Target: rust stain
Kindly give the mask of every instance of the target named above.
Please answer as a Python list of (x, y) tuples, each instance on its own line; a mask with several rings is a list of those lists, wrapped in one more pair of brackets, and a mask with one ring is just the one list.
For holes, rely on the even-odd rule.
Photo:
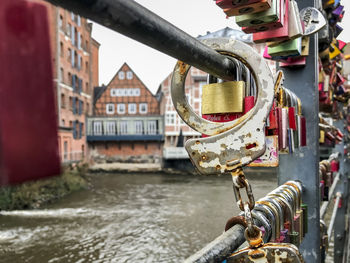
[(179, 71), (181, 75), (184, 75), (186, 73), (187, 65), (187, 64), (181, 61), (178, 61)]

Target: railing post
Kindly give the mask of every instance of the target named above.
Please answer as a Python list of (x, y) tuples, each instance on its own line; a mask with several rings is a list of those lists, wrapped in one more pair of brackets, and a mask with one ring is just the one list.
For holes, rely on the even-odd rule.
[[(280, 164), (278, 170), (278, 183), (280, 185), (289, 180), (299, 180), (303, 183), (304, 191), (302, 197), (304, 203), (308, 204), (308, 231), (299, 248), (306, 262), (319, 263), (321, 259), (320, 254), (320, 211), (319, 188), (319, 136), (318, 119), (319, 107), (318, 82), (318, 39), (317, 34), (310, 36), (310, 48), (306, 66), (302, 68), (283, 69), (285, 76), (284, 86), (294, 92), (301, 99), (303, 114), (306, 118), (307, 142), (307, 147), (303, 147), (296, 150), (295, 154), (280, 155)], [(315, 6), (314, 0), (297, 0), (300, 11), (305, 7)]]
[[(346, 235), (346, 218), (348, 194), (348, 178), (350, 166), (350, 162), (346, 161), (346, 156), (344, 156), (344, 141), (336, 145), (335, 151), (339, 153), (339, 162), (340, 166), (339, 168), (340, 176), (340, 180), (336, 187), (335, 191), (342, 193), (341, 205), (339, 206), (335, 220), (334, 229), (334, 262), (342, 262), (344, 251), (344, 246)], [(341, 132), (345, 133), (344, 124), (344, 120), (338, 120), (334, 122), (334, 126), (338, 128)], [(338, 111), (342, 111), (342, 104), (338, 106)]]

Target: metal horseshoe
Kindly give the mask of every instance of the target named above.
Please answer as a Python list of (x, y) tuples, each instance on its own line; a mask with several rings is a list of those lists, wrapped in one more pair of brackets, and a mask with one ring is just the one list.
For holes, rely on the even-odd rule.
[(200, 173), (205, 174), (212, 174), (223, 173), (233, 171), (248, 164), (260, 156), (265, 152), (265, 136), (264, 129), (267, 117), (273, 102), (274, 94), (274, 81), (272, 73), (269, 67), (262, 57), (250, 46), (237, 40), (219, 38), (221, 39), (209, 39), (203, 40), (203, 43), (211, 47), (229, 58), (237, 59), (245, 65), (251, 71), (257, 87), (257, 97), (255, 105), (251, 110), (240, 118), (229, 122), (218, 123), (206, 120), (197, 115), (188, 103), (185, 94), (185, 79), (191, 65), (178, 61), (173, 72), (171, 87), (171, 94), (174, 106), (183, 121), (196, 131), (212, 136), (206, 138), (190, 139), (185, 143), (185, 147), (193, 164), (194, 164)]

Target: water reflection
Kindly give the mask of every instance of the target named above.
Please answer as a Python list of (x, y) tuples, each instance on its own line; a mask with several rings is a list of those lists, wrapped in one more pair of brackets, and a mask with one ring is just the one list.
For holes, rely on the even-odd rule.
[[(43, 210), (2, 212), (0, 218), (0, 257), (2, 262), (179, 262), (187, 257), (221, 234), (227, 219), (238, 212), (234, 200), (231, 177), (227, 176), (216, 177), (139, 174), (99, 174), (92, 176), (93, 189), (73, 194), (50, 206)], [(276, 187), (276, 180), (273, 176), (267, 177), (249, 178), (252, 185), (256, 199), (261, 197)]]

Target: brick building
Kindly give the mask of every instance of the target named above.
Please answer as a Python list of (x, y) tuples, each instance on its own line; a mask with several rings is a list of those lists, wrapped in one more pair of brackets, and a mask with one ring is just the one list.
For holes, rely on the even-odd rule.
[(59, 148), (62, 162), (70, 162), (83, 159), (87, 152), (85, 129), (85, 116), (92, 113), (92, 99), (93, 87), (98, 85), (98, 57), (99, 43), (91, 37), (92, 29), (92, 23), (88, 23), (86, 19), (59, 7), (43, 2), (48, 8), (51, 39), (51, 45), (54, 73), (54, 85), (56, 89), (57, 114), (58, 118), (58, 134)]
[(96, 87), (94, 95), (93, 116), (87, 117), (87, 130), (88, 134), (87, 138), (92, 159), (96, 161), (102, 161), (106, 160), (113, 161), (158, 162), (161, 160), (163, 139), (163, 116), (160, 115), (159, 104), (157, 99), (142, 82), (125, 62), (107, 86)]
[[(201, 134), (188, 127), (181, 119), (177, 113), (172, 103), (170, 91), (172, 74), (171, 74), (161, 83), (157, 93), (160, 98), (161, 96), (160, 107), (161, 111), (160, 113), (165, 116), (164, 139), (164, 147), (163, 156), (165, 160), (189, 159), (189, 158), (187, 153), (183, 147), (176, 147), (180, 145), (183, 146), (185, 141), (191, 138), (196, 138), (201, 137)], [(191, 67), (187, 75), (185, 86), (185, 93), (189, 103), (197, 114), (201, 115), (201, 106), (202, 86), (207, 84), (207, 73), (192, 67)], [(263, 55), (265, 44), (254, 44), (252, 40), (252, 35), (243, 33), (244, 32), (226, 27), (226, 28), (211, 33), (209, 32), (204, 36), (199, 36), (198, 39), (217, 38), (231, 38), (239, 40), (253, 46), (257, 52)], [(266, 61), (274, 73), (276, 68), (274, 60), (266, 60)], [(178, 165), (179, 161), (175, 164)]]

